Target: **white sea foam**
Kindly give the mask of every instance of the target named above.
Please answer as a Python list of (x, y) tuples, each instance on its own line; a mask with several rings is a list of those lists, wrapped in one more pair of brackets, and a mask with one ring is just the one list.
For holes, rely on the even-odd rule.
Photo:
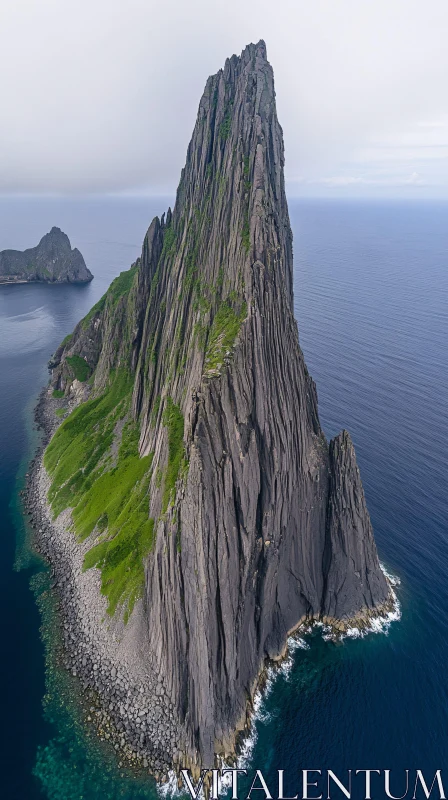
[(175, 771), (171, 770), (168, 775), (168, 780), (163, 784), (157, 784), (157, 791), (158, 795), (162, 798), (166, 798), (181, 797), (189, 796), (187, 790), (183, 789), (181, 791), (178, 787), (177, 778)]
[[(296, 634), (287, 639), (288, 654), (279, 667), (271, 666), (267, 668), (265, 681), (262, 689), (256, 691), (253, 702), (253, 711), (250, 731), (243, 743), (241, 751), (237, 760), (237, 767), (241, 769), (249, 768), (258, 737), (257, 723), (268, 723), (272, 718), (272, 714), (266, 710), (265, 703), (276, 681), (279, 676), (289, 679), (294, 662), (294, 653), (298, 650), (308, 650), (311, 646), (303, 639)], [(312, 633), (313, 629), (317, 628), (321, 629), (322, 638), (327, 641), (362, 638), (372, 633), (382, 633), (387, 635), (391, 624), (401, 619), (401, 611), (399, 602), (395, 592), (392, 588), (393, 609), (385, 614), (372, 619), (367, 626), (360, 628), (354, 626), (343, 632), (335, 632), (333, 628), (320, 621), (309, 623), (300, 628), (301, 633), (305, 635)], [(158, 787), (158, 792), (163, 798), (174, 797), (186, 797), (186, 791), (178, 789), (176, 776), (173, 771), (164, 785)], [(388, 571), (386, 567), (380, 563), (381, 568), (392, 587), (398, 586), (401, 582), (399, 578)], [(231, 784), (231, 774), (221, 779), (222, 788), (229, 788)], [(223, 762), (220, 766), (222, 770), (230, 766)]]
[(382, 571), (389, 581), (392, 586), (396, 586), (401, 584), (401, 581), (399, 577), (394, 575), (388, 571), (388, 570), (384, 564), (380, 562), (380, 566)]
[(294, 662), (294, 654), (298, 649), (306, 650), (310, 648), (310, 645), (302, 638), (293, 635), (288, 641), (288, 655), (282, 662), (277, 672), (287, 679), (289, 678)]
[[(370, 634), (388, 634), (391, 624), (401, 619), (401, 610), (399, 601), (393, 587), (400, 585), (400, 578), (390, 573), (384, 565), (380, 562), (381, 569), (387, 578), (391, 586), (391, 592), (393, 600), (393, 608), (388, 612), (371, 619), (367, 625), (360, 628), (354, 626), (341, 633), (335, 631), (328, 626), (323, 626), (323, 638), (327, 641), (340, 641), (347, 638), (350, 639), (363, 638)], [(322, 623), (315, 623), (318, 625)]]
[(250, 764), (251, 760), (258, 737), (257, 723), (268, 723), (272, 718), (272, 714), (266, 710), (265, 703), (274, 686), (277, 679), (280, 675), (288, 680), (294, 663), (294, 653), (298, 650), (306, 650), (311, 647), (303, 638), (293, 635), (288, 640), (287, 646), (288, 650), (288, 654), (279, 666), (274, 665), (267, 668), (266, 676), (266, 680), (262, 689), (257, 690), (253, 703), (253, 713), (251, 721), (251, 727), (249, 735), (245, 739), (237, 762), (238, 768), (247, 768)]
[[(279, 671), (274, 667), (268, 667), (263, 689), (258, 689), (255, 694), (253, 701), (253, 711), (251, 721), (251, 728), (249, 733), (244, 740), (237, 762), (237, 767), (241, 769), (247, 768), (251, 760), (258, 737), (256, 722), (268, 723), (272, 716), (266, 711), (265, 702), (273, 687), (277, 675)], [(167, 782), (157, 787), (158, 794), (162, 798), (182, 798), (189, 795), (185, 789), (178, 789), (176, 772), (170, 771)], [(220, 780), (220, 785), (222, 789), (228, 789), (231, 785), (231, 774), (223, 776)], [(221, 770), (229, 769), (233, 766), (224, 761), (219, 764)]]
[(256, 743), (258, 738), (257, 723), (266, 723), (270, 721), (271, 716), (265, 707), (265, 703), (271, 692), (275, 681), (277, 671), (272, 666), (267, 669), (265, 682), (263, 688), (256, 691), (253, 702), (253, 711), (250, 731), (243, 743), (242, 748), (237, 761), (238, 768), (244, 768), (250, 763)]

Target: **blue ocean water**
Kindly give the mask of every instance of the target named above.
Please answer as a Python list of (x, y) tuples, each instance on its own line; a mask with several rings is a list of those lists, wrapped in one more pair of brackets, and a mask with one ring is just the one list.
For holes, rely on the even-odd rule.
[[(295, 305), (302, 347), (318, 389), (321, 422), (328, 438), (347, 426), (354, 441), (381, 559), (401, 581), (397, 591), (403, 616), (384, 633), (337, 643), (325, 641), (318, 629), (304, 637), (308, 649), (296, 649), (289, 667), (277, 675), (259, 709), (248, 764), (262, 769), (275, 794), (276, 769), (285, 769), (285, 794), (299, 790), (297, 775), (301, 768), (332, 769), (343, 777), (345, 769), (394, 769), (400, 780), (402, 768), (434, 770), (448, 763), (448, 537), (446, 488), (448, 431), (447, 396), (448, 205), (428, 202), (290, 201), (290, 212), (295, 244)], [(59, 225), (83, 253), (96, 279), (87, 287), (16, 286), (0, 288), (0, 498), (1, 520), (0, 601), (4, 610), (0, 680), (3, 687), (1, 741), (1, 795), (6, 800), (139, 798), (155, 796), (152, 784), (143, 787), (117, 771), (98, 753), (93, 757), (77, 723), (70, 723), (57, 670), (45, 666), (44, 645), (51, 643), (50, 613), (44, 612), (45, 629), (39, 633), (39, 614), (28, 582), (34, 573), (34, 588), (41, 584), (40, 607), (50, 602), (41, 565), (19, 548), (21, 571), (14, 570), (17, 538), (22, 544), (25, 531), (17, 505), (17, 492), (36, 434), (32, 429), (31, 410), (39, 388), (47, 381), (46, 361), (57, 345), (102, 294), (112, 279), (135, 259), (151, 217), (167, 208), (167, 199), (99, 199), (0, 200), (0, 248), (33, 246), (52, 225)], [(42, 704), (47, 673), (45, 714)], [(399, 785), (391, 787), (397, 795), (404, 792)]]
[[(448, 324), (448, 205), (426, 203), (315, 202), (289, 204), (295, 239), (295, 304), (301, 342), (311, 374), (317, 382), (321, 422), (328, 437), (347, 426), (353, 437), (381, 560), (402, 581), (397, 590), (403, 618), (390, 626), (388, 635), (374, 635), (337, 645), (323, 641), (318, 633), (309, 639), (310, 649), (298, 651), (288, 677), (280, 675), (262, 708), (263, 718), (257, 725), (258, 737), (252, 756), (253, 764), (269, 764), (271, 773), (279, 767), (296, 774), (299, 768), (333, 769), (339, 774), (348, 769), (391, 768), (402, 782), (402, 768), (434, 770), (448, 765), (448, 581), (448, 513), (447, 490), (448, 458)], [(404, 792), (401, 783), (391, 789), (397, 796)]]

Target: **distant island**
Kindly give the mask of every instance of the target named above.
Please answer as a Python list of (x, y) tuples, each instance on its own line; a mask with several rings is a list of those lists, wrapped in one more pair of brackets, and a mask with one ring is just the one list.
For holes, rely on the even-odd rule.
[(23, 251), (13, 250), (6, 250), (0, 251), (0, 284), (39, 282), (52, 283), (86, 283), (92, 281), (93, 275), (86, 266), (83, 256), (77, 248), (72, 248), (68, 236), (57, 227), (53, 227), (50, 232), (44, 235), (37, 246)]

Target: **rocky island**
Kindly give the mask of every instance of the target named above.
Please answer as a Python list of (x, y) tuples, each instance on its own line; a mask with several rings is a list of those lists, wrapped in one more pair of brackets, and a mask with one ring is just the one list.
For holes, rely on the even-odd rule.
[(249, 725), (253, 697), (267, 662), (284, 657), (288, 638), (304, 622), (322, 621), (339, 630), (388, 612), (392, 588), (381, 570), (352, 441), (345, 430), (328, 444), (319, 422), (316, 388), (304, 362), (294, 317), (292, 237), (284, 186), (283, 134), (277, 119), (273, 75), (263, 40), (226, 61), (224, 68), (207, 80), (173, 210), (151, 222), (137, 263), (113, 281), (109, 289), (53, 356), (51, 385), (42, 395), (37, 415), (47, 432), (47, 449), (34, 462), (27, 503), (33, 514), (39, 549), (49, 558), (61, 602), (67, 664), (93, 699), (90, 718), (121, 753), (161, 778), (172, 767), (206, 767), (235, 753), (239, 733)]
[(77, 248), (72, 249), (68, 236), (57, 227), (53, 227), (50, 232), (44, 235), (37, 246), (23, 251), (9, 250), (0, 251), (0, 284), (37, 282), (56, 283), (86, 283), (92, 280), (93, 276), (86, 266), (83, 256)]

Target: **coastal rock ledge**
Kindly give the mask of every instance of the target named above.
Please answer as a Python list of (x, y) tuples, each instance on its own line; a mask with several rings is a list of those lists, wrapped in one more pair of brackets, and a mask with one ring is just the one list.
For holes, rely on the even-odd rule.
[(68, 661), (85, 686), (94, 690), (120, 747), (129, 747), (143, 765), (159, 776), (172, 766), (211, 767), (218, 757), (234, 754), (239, 733), (248, 726), (252, 700), (267, 661), (284, 657), (288, 636), (305, 621), (322, 620), (340, 629), (386, 611), (392, 602), (391, 586), (381, 570), (352, 441), (345, 430), (328, 444), (319, 423), (316, 388), (305, 365), (293, 312), (292, 236), (285, 193), (283, 136), (276, 113), (273, 73), (263, 40), (231, 58), (206, 84), (173, 211), (152, 220), (138, 262), (112, 282), (110, 289), (53, 355), (51, 387), (44, 393), (39, 413), (48, 431), (65, 415), (34, 467), (29, 497), (40, 548), (52, 562), (65, 613)]
[(0, 284), (37, 282), (54, 283), (87, 283), (93, 279), (93, 275), (86, 266), (83, 256), (77, 248), (72, 248), (68, 236), (57, 227), (53, 227), (50, 232), (44, 235), (37, 246), (23, 251), (11, 250), (4, 250), (0, 252)]

